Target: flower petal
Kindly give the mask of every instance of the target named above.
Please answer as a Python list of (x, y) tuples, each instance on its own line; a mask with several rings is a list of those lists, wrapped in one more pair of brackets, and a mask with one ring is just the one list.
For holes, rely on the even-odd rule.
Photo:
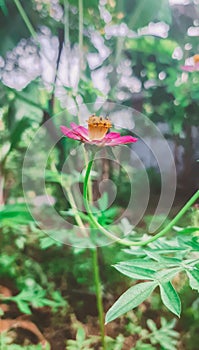
[(111, 132), (107, 134), (106, 135), (104, 139), (106, 140), (109, 139), (111, 140), (116, 138), (121, 137), (120, 134), (120, 133), (115, 132)]
[(81, 136), (75, 133), (70, 129), (65, 126), (60, 126), (60, 128), (63, 134), (68, 137), (75, 140), (81, 140)]
[(71, 125), (72, 130), (65, 126), (61, 126), (61, 130), (63, 134), (70, 138), (84, 142), (88, 143), (92, 145), (96, 145), (101, 147), (106, 146), (114, 146), (122, 144), (133, 143), (137, 141), (137, 138), (135, 138), (129, 135), (125, 136), (121, 136), (120, 133), (116, 132), (111, 132), (105, 135), (104, 138), (100, 139), (93, 140), (89, 138), (88, 134), (88, 129), (82, 126), (77, 125), (76, 123), (72, 122)]
[(195, 70), (194, 66), (188, 65), (184, 65), (186, 66), (181, 66), (181, 69), (185, 71), (191, 72)]
[(118, 137), (115, 139), (114, 139), (110, 142), (104, 143), (108, 146), (115, 146), (120, 144), (124, 144), (137, 142), (138, 139), (133, 137), (129, 135), (125, 136), (122, 136)]
[(199, 64), (198, 63), (194, 65), (187, 65), (181, 66), (181, 69), (188, 72), (199, 71)]
[(77, 125), (76, 123), (72, 122), (71, 125), (72, 128), (74, 133), (75, 133), (81, 136), (81, 138), (85, 139), (83, 140), (88, 140), (88, 129), (85, 128), (85, 127)]

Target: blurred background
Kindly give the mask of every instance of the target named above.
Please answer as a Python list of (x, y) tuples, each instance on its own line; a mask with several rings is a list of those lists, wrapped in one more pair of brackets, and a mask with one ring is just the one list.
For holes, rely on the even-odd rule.
[[(24, 109), (28, 110), (28, 121), (35, 126), (40, 124), (54, 114), (77, 103), (98, 102), (102, 99), (107, 99), (135, 108), (156, 123), (170, 143), (175, 159), (178, 176), (178, 189), (184, 194), (191, 192), (197, 187), (198, 167), (196, 161), (198, 157), (198, 72), (190, 74), (181, 70), (181, 66), (187, 62), (191, 65), (191, 59), (198, 51), (199, 20), (198, 15), (199, 7), (197, 1), (163, 0), (153, 0), (150, 5), (146, 0), (138, 1), (91, 1), (83, 7), (80, 14), (77, 1), (40, 1), (20, 2), (28, 17), (28, 23), (25, 23), (14, 1), (1, 1), (1, 41), (0, 45), (1, 109), (1, 129), (3, 129), (5, 114), (8, 128), (11, 132), (16, 122), (24, 116)], [(146, 156), (146, 166), (153, 169), (154, 163)]]
[[(85, 315), (96, 317), (95, 297), (89, 275), (91, 259), (87, 250), (70, 249), (46, 236), (35, 224), (24, 203), (22, 185), (21, 170), (26, 150), (35, 133), (43, 123), (50, 120), (52, 116), (88, 103), (98, 106), (104, 100), (112, 101), (124, 106), (133, 108), (147, 116), (161, 131), (168, 142), (174, 157), (177, 173), (177, 187), (174, 211), (178, 209), (194, 192), (198, 187), (199, 163), (199, 72), (195, 71), (190, 73), (181, 69), (185, 64), (194, 65), (193, 56), (199, 52), (199, 0), (78, 0), (0, 0), (0, 187), (1, 221), (0, 292), (8, 301), (1, 306), (2, 320), (10, 322), (0, 324), (0, 331), (8, 331), (20, 313), (30, 315), (28, 319), (24, 318), (21, 324), (22, 332), (15, 335), (16, 342), (13, 346), (13, 333), (1, 337), (2, 350), (29, 349), (39, 349), (30, 345), (43, 340), (43, 335), (35, 328), (37, 324), (49, 341), (53, 349), (60, 350), (66, 349), (66, 339), (74, 336), (75, 332), (70, 325), (85, 321)], [(158, 345), (155, 349), (166, 349), (198, 350), (196, 317), (198, 305), (198, 298), (193, 307), (194, 293), (189, 296), (184, 285), (183, 289), (185, 306), (184, 317), (177, 327), (182, 336), (182, 342), (169, 348)], [(47, 181), (50, 187), (54, 182), (51, 194), (57, 210), (70, 209), (70, 204), (63, 202), (63, 195), (58, 176), (55, 181), (54, 164), (59, 171), (66, 155), (74, 144), (69, 145), (64, 139), (57, 143), (48, 165), (49, 169)], [(161, 190), (161, 183), (157, 165), (149, 151), (143, 148), (139, 150), (147, 171), (153, 197), (156, 202)], [(107, 304), (112, 300), (109, 294), (114, 290), (116, 295), (121, 287), (116, 275), (106, 264), (113, 262), (106, 253), (105, 247), (101, 263), (104, 267), (103, 278), (108, 297)], [(124, 199), (129, 190), (125, 181), (122, 187), (118, 206), (125, 206)], [(159, 296), (155, 296), (151, 307), (158, 319)], [(57, 129), (52, 122), (48, 132), (51, 139), (57, 139)], [(149, 305), (144, 305), (133, 318), (139, 322)], [(197, 207), (189, 219), (198, 224)], [(37, 169), (34, 165), (30, 170), (32, 177), (36, 177)], [(155, 348), (140, 346), (138, 350), (151, 350)], [(115, 256), (114, 248), (109, 248), (110, 256)], [(83, 291), (80, 298), (78, 292), (80, 285)], [(69, 115), (67, 125), (74, 117)], [(117, 332), (111, 330), (113, 338)], [(32, 163), (36, 164), (36, 156)], [(147, 215), (143, 221), (147, 223)], [(115, 214), (110, 212), (110, 218)], [(29, 195), (35, 196), (34, 192)], [(93, 312), (91, 307), (93, 301)]]

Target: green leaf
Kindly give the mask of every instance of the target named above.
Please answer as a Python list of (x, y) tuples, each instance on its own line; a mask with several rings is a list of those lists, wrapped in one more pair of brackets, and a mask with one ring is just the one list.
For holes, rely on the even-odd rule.
[(160, 269), (165, 266), (163, 265), (158, 262), (154, 262), (153, 260), (149, 260), (148, 258), (137, 258), (139, 259), (134, 259), (120, 262), (117, 264), (124, 266), (122, 265), (135, 266), (146, 268), (148, 268), (155, 271)]
[(155, 282), (144, 282), (135, 285), (127, 290), (125, 293), (120, 296), (120, 297), (107, 312), (105, 320), (106, 324), (112, 321), (123, 314), (131, 310), (136, 307), (149, 297), (158, 284)]
[(179, 264), (181, 261), (181, 259), (170, 257), (166, 257), (160, 255), (160, 254), (153, 252), (155, 251), (150, 251), (146, 250), (146, 254), (151, 258), (157, 261), (158, 262), (165, 263), (165, 266), (174, 266), (179, 265)]
[(32, 314), (31, 310), (28, 304), (26, 303), (28, 302), (23, 302), (23, 301), (16, 298), (15, 300), (19, 309), (22, 313), (29, 314), (29, 315)]
[(173, 229), (179, 233), (182, 234), (187, 234), (197, 232), (199, 232), (199, 227), (188, 227), (184, 228), (176, 226), (174, 226)]
[(43, 237), (45, 238), (41, 238), (40, 241), (40, 246), (42, 250), (46, 249), (53, 246), (58, 246), (58, 247), (62, 246), (62, 243), (50, 237)]
[(100, 210), (103, 211), (107, 210), (108, 206), (108, 193), (106, 192), (104, 192), (102, 196), (101, 197), (100, 199), (99, 197), (98, 203)]
[(30, 214), (26, 205), (24, 204), (14, 204), (12, 205), (8, 205), (4, 206), (2, 210), (0, 210), (0, 226), (3, 225), (11, 226), (20, 224), (23, 225), (29, 224), (29, 223), (34, 221), (34, 220)]
[(147, 321), (147, 325), (149, 329), (153, 332), (155, 332), (157, 329), (155, 322), (151, 319), (148, 319)]
[(193, 249), (191, 250), (193, 250), (198, 252), (199, 250), (199, 240), (198, 242), (199, 237), (193, 237), (192, 240), (190, 240), (184, 243), (187, 245)]
[(167, 308), (172, 312), (179, 317), (180, 317), (181, 309), (181, 302), (179, 297), (176, 291), (172, 285), (171, 282), (160, 283), (160, 292), (162, 301)]
[(80, 345), (84, 342), (85, 338), (85, 332), (83, 327), (79, 327), (77, 331), (76, 338), (77, 341)]
[(150, 344), (143, 344), (142, 340), (138, 340), (136, 343), (136, 345), (134, 349), (135, 350), (155, 350), (158, 349), (154, 347)]
[(195, 268), (191, 270), (186, 269), (186, 272), (189, 279), (189, 283), (192, 289), (197, 290), (199, 293), (199, 270)]
[(155, 275), (155, 270), (149, 269), (144, 267), (140, 267), (132, 264), (133, 265), (125, 264), (125, 261), (124, 263), (116, 264), (114, 266), (118, 271), (129, 277), (136, 279), (148, 279), (153, 280)]

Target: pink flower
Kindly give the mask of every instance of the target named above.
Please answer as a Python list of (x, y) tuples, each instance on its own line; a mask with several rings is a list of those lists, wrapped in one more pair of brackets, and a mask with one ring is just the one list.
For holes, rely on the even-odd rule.
[(181, 69), (188, 72), (199, 71), (199, 54), (197, 54), (193, 56), (193, 64), (187, 65), (182, 66)]
[(109, 128), (113, 126), (112, 125), (108, 118), (98, 117), (94, 115), (89, 117), (88, 124), (88, 129), (82, 126), (80, 126), (74, 123), (71, 123), (71, 129), (65, 126), (61, 126), (61, 130), (64, 135), (70, 138), (86, 143), (93, 145), (102, 146), (116, 146), (120, 144), (134, 143), (138, 140), (130, 135), (126, 136), (121, 136), (120, 133), (114, 132), (108, 132)]

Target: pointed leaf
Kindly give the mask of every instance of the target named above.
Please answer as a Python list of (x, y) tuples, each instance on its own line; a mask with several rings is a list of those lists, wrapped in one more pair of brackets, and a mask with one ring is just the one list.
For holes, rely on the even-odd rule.
[(147, 325), (149, 329), (153, 332), (157, 331), (157, 328), (155, 323), (152, 319), (148, 319), (147, 321)]
[(189, 279), (189, 283), (192, 289), (194, 289), (198, 291), (199, 293), (199, 270), (195, 268), (191, 270), (186, 270), (187, 275)]
[(154, 279), (153, 276), (155, 275), (155, 271), (154, 270), (142, 267), (130, 265), (124, 263), (122, 264), (115, 264), (114, 267), (119, 271), (125, 275), (132, 278), (137, 279), (148, 279), (152, 280)]
[(191, 241), (189, 240), (190, 241), (186, 242), (186, 245), (190, 246), (192, 249), (193, 250), (198, 251), (199, 249), (199, 244), (198, 237), (193, 237)]
[(164, 267), (164, 264), (161, 264), (152, 260), (151, 260), (144, 258), (137, 258), (139, 259), (125, 260), (127, 261), (118, 262), (118, 265), (122, 265), (132, 266), (136, 267), (136, 266), (149, 269), (155, 271), (156, 271)]
[(110, 322), (123, 314), (136, 307), (149, 297), (158, 284), (155, 282), (144, 282), (136, 285), (130, 288), (123, 294), (120, 297), (107, 312), (105, 320), (106, 324)]
[(30, 315), (32, 314), (31, 310), (28, 304), (27, 303), (17, 299), (15, 299), (15, 300), (20, 311), (23, 313)]
[(171, 282), (160, 283), (160, 292), (162, 301), (167, 308), (172, 312), (179, 317), (180, 317), (181, 309), (181, 302), (179, 297), (176, 291), (172, 285)]
[(179, 265), (179, 264), (181, 261), (182, 260), (174, 257), (165, 257), (156, 253), (153, 251), (147, 251), (146, 249), (146, 254), (151, 258), (159, 262), (164, 263), (165, 263), (165, 267), (166, 265), (169, 266), (167, 265), (174, 266)]

